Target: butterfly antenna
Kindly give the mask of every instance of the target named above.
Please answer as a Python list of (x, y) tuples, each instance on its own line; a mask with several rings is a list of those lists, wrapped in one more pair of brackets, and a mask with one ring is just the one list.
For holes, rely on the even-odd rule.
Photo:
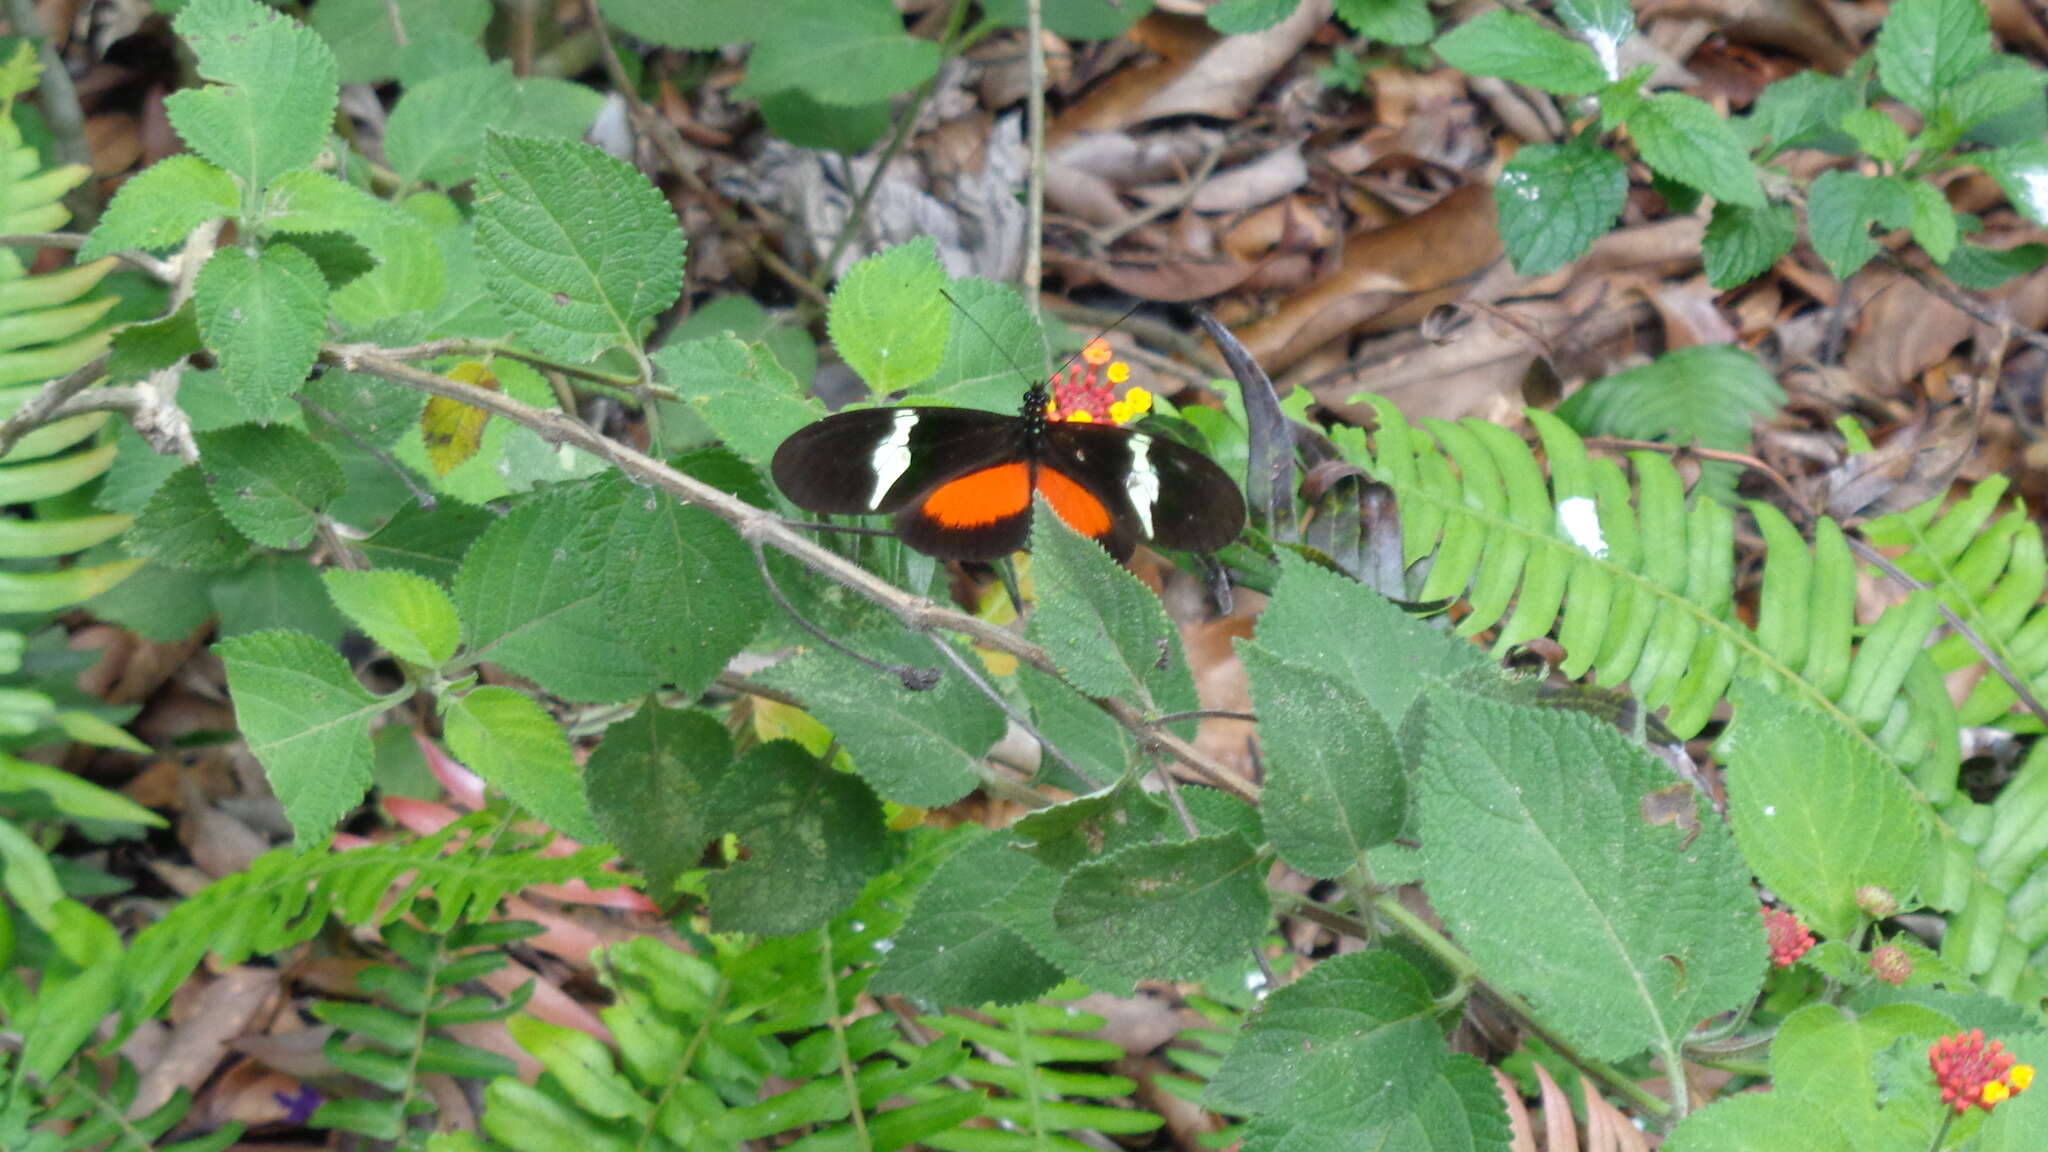
[(1051, 379), (1056, 379), (1063, 374), (1085, 350), (1097, 340), (1101, 340), (1120, 326), (1141, 307), (1144, 301), (1136, 301), (1120, 315), (1117, 320), (1086, 342), (1063, 362), (1052, 374)]
[(1034, 378), (1009, 352), (998, 340), (996, 336), (943, 287), (939, 292), (958, 312), (964, 318), (985, 336), (988, 341), (1012, 366), (1019, 376), (1028, 381)]

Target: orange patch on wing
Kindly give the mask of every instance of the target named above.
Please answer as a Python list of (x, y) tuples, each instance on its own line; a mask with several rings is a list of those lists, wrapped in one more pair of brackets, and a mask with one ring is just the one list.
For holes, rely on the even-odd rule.
[(1037, 479), (1037, 488), (1061, 519), (1077, 532), (1092, 538), (1102, 538), (1110, 532), (1112, 520), (1108, 508), (1084, 487), (1069, 477), (1053, 469), (1041, 466)]
[(966, 474), (939, 487), (926, 498), (921, 509), (923, 516), (946, 528), (969, 528), (983, 526), (1020, 513), (1028, 507), (1030, 498), (1029, 472), (1026, 464), (1022, 461), (997, 465)]

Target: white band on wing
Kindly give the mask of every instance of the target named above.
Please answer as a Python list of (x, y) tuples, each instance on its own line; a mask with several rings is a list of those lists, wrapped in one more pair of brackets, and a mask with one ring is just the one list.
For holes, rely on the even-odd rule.
[(1160, 476), (1148, 457), (1153, 441), (1146, 434), (1134, 434), (1130, 441), (1132, 459), (1129, 473), (1125, 479), (1124, 486), (1139, 519), (1144, 535), (1148, 538), (1153, 536), (1153, 512), (1160, 493)]
[(911, 432), (918, 419), (916, 412), (908, 408), (896, 411), (888, 436), (875, 448), (871, 463), (875, 476), (875, 485), (868, 503), (870, 509), (879, 508), (888, 492), (909, 468), (911, 461), (909, 443)]

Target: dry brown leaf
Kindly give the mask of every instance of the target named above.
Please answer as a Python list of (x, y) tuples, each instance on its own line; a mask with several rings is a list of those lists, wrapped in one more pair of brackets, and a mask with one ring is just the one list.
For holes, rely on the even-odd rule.
[(1991, 27), (1998, 37), (2010, 47), (2024, 47), (2031, 50), (2031, 54), (2038, 57), (2048, 56), (2048, 11), (2032, 0), (1988, 0)]
[[(1190, 207), (1201, 212), (1238, 212), (1268, 204), (1305, 186), (1310, 175), (1299, 141), (1273, 149), (1258, 159), (1217, 173), (1197, 190), (1190, 201)], [(1180, 195), (1181, 189), (1171, 189), (1173, 195)]]
[(1876, 396), (1896, 396), (1924, 372), (1948, 358), (1975, 330), (1970, 318), (1895, 268), (1871, 267), (1851, 282), (1850, 290), (1860, 306), (1843, 359), (1844, 366)]
[(1532, 1122), (1526, 1103), (1522, 1100), (1514, 1081), (1497, 1067), (1489, 1067), (1502, 1096), (1510, 1126), (1511, 1137), (1510, 1152), (1540, 1152), (1533, 1133)]
[(1841, 73), (1857, 56), (1857, 42), (1838, 25), (1820, 0), (1671, 0), (1646, 4), (1639, 11), (1639, 18), (1646, 23), (1655, 18), (1681, 15), (1698, 16), (1712, 23), (1732, 39), (1778, 47), (1803, 57), (1819, 71)]
[(1258, 265), (1229, 259), (1169, 258), (1156, 261), (1097, 261), (1062, 259), (1059, 263), (1079, 265), (1091, 275), (1133, 297), (1156, 302), (1185, 302), (1207, 299), (1239, 287), (1257, 270)]
[(1535, 1061), (1533, 1067), (1538, 1080), (1545, 1127), (1545, 1148), (1553, 1152), (1564, 1152), (1579, 1148), (1579, 1138), (1576, 1122), (1569, 1098), (1541, 1062)]
[(1295, 57), (1331, 16), (1331, 0), (1303, 0), (1297, 10), (1279, 24), (1262, 32), (1220, 38), (1189, 66), (1149, 97), (1135, 113), (1136, 122), (1180, 115), (1201, 115), (1228, 121), (1243, 118), (1272, 77)]
[(1084, 96), (1055, 117), (1047, 127), (1047, 151), (1056, 150), (1074, 136), (1085, 133), (1121, 130), (1141, 121), (1140, 109), (1157, 93), (1189, 71), (1204, 52), (1217, 42), (1218, 37), (1203, 21), (1180, 19), (1154, 13), (1136, 22), (1125, 38), (1153, 55), (1152, 59), (1121, 65)]
[(190, 1009), (173, 1020), (171, 1039), (155, 1062), (143, 1070), (136, 1096), (126, 1113), (130, 1118), (143, 1117), (163, 1105), (180, 1087), (195, 1092), (230, 1052), (229, 1042), (242, 1035), (267, 1007), (278, 986), (278, 970), (237, 965), (223, 973), (189, 1004)]

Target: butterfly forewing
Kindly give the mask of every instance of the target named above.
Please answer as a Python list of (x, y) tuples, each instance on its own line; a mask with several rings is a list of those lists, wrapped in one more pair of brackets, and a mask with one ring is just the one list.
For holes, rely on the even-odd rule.
[[(1088, 423), (1059, 423), (1046, 429), (1043, 466), (1073, 479), (1109, 511), (1109, 531), (1094, 534), (1115, 557), (1127, 559), (1139, 539), (1148, 539), (1168, 549), (1211, 552), (1237, 537), (1246, 517), (1241, 493), (1223, 470), (1198, 452), (1163, 437), (1114, 426)], [(1073, 526), (1075, 517), (1063, 516)]]
[(954, 475), (1021, 454), (1023, 435), (1019, 420), (975, 409), (936, 407), (895, 407), (854, 410), (831, 415), (794, 433), (778, 447), (770, 467), (776, 484), (797, 506), (819, 513), (851, 515), (897, 512)]

